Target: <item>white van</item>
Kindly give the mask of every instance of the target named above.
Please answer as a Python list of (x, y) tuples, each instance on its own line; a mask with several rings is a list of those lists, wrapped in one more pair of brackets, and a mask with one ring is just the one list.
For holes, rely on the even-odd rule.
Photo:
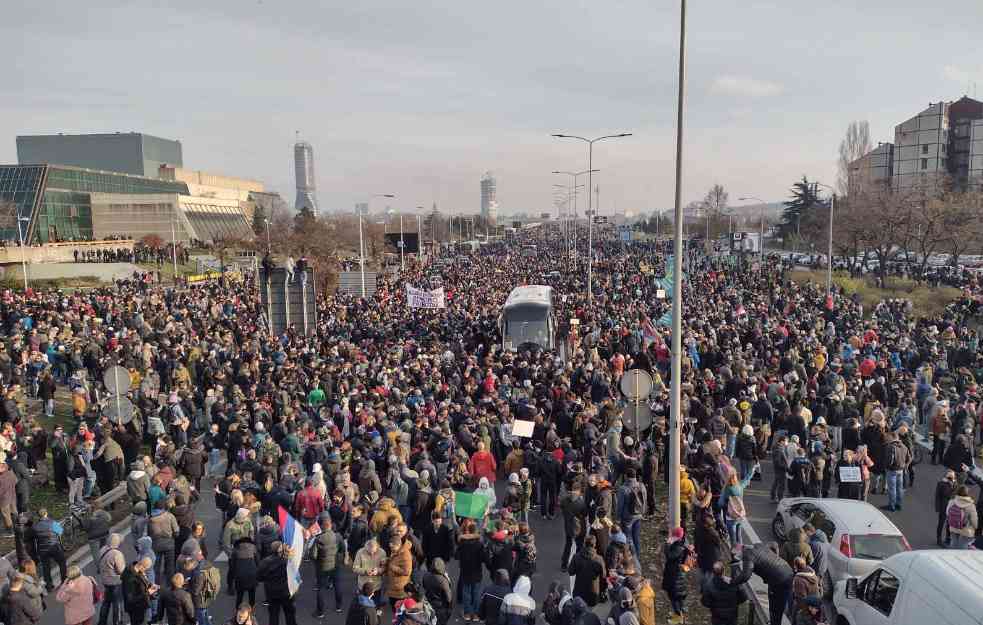
[(833, 599), (838, 616), (836, 625), (983, 625), (983, 552), (972, 550), (920, 550), (901, 553), (883, 560), (875, 570), (863, 578), (853, 578), (837, 583)]

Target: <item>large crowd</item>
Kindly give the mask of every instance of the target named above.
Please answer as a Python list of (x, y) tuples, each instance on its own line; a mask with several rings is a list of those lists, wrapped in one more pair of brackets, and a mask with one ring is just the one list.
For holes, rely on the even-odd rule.
[[(297, 545), (283, 528), (287, 514), (306, 530), (302, 569), (316, 596), (316, 618), (344, 611), (346, 625), (400, 624), (443, 625), (456, 618), (493, 625), (532, 625), (540, 615), (551, 625), (650, 625), (683, 622), (693, 581), (716, 625), (735, 624), (745, 581), (755, 573), (768, 584), (774, 625), (785, 611), (796, 625), (822, 624), (823, 532), (808, 526), (784, 545), (740, 546), (747, 512), (742, 495), (768, 458), (776, 468), (772, 498), (802, 494), (862, 499), (876, 489), (888, 489), (891, 509), (902, 508), (905, 484), (914, 479), (913, 430), (924, 427), (937, 443), (932, 460), (945, 463), (953, 478), (936, 491), (940, 543), (966, 548), (979, 539), (978, 503), (969, 496), (981, 412), (976, 381), (983, 371), (975, 320), (981, 312), (978, 285), (967, 275), (964, 297), (935, 318), (915, 318), (906, 301), (885, 301), (866, 311), (857, 298), (791, 282), (777, 257), (731, 263), (689, 252), (683, 298), (681, 526), (666, 529), (662, 570), (648, 580), (640, 564), (642, 522), (665, 513), (670, 344), (661, 276), (667, 261), (663, 243), (597, 243), (592, 298), (587, 298), (584, 267), (547, 240), (537, 240), (538, 255), (520, 254), (518, 245), (494, 244), (449, 263), (410, 263), (398, 274), (379, 277), (377, 292), (366, 300), (339, 294), (320, 301), (316, 333), (308, 337), (293, 328), (271, 337), (252, 284), (217, 281), (175, 290), (136, 281), (84, 292), (4, 293), (1, 300), (0, 517), (21, 548), (1, 605), (6, 624), (38, 623), (51, 598), (64, 605), (65, 624), (214, 623), (213, 605), (220, 592), (235, 594), (237, 610), (222, 621), (237, 625), (298, 621), (292, 571)], [(555, 350), (502, 351), (498, 324), (500, 306), (515, 285), (551, 285), (565, 359)], [(97, 574), (66, 565), (60, 522), (29, 506), (30, 487), (41, 475), (86, 512), (84, 525)], [(652, 424), (637, 432), (624, 416), (618, 380), (635, 367), (650, 372)], [(134, 418), (122, 425), (108, 421), (103, 373), (117, 364), (129, 371)], [(137, 557), (125, 558), (110, 512), (87, 503), (123, 482), (132, 507), (129, 537)], [(444, 286), (446, 309), (408, 309), (402, 287)], [(562, 528), (565, 546), (559, 562), (540, 559), (533, 526)], [(209, 540), (194, 511), (203, 501), (223, 511), (223, 531)], [(57, 392), (70, 392), (74, 423), (50, 430)], [(531, 585), (559, 572), (567, 574), (537, 603)], [(860, 466), (861, 483), (838, 483), (836, 466)], [(531, 436), (513, 435), (515, 420), (534, 422)], [(669, 610), (656, 616), (658, 592), (666, 593)], [(214, 565), (219, 550), (228, 557), (228, 569)]]

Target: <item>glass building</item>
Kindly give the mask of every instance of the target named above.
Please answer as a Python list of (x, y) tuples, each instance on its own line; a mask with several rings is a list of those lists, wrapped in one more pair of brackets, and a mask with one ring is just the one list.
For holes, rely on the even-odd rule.
[(93, 238), (91, 193), (147, 194), (162, 193), (189, 195), (187, 184), (183, 182), (169, 181), (112, 172), (98, 171), (58, 165), (0, 165), (0, 239), (15, 241), (22, 235), (27, 241), (44, 243), (50, 241)]

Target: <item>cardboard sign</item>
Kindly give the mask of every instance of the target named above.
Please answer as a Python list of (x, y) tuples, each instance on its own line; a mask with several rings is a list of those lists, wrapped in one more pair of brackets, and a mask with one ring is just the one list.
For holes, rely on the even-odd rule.
[(858, 483), (862, 482), (861, 468), (857, 466), (840, 466), (839, 471), (840, 483)]
[(515, 420), (512, 426), (512, 435), (517, 437), (528, 438), (532, 437), (535, 425), (533, 421)]

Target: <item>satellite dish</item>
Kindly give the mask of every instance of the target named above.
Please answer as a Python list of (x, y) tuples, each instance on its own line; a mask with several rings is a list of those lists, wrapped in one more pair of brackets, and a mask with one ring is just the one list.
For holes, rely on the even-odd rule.
[(113, 395), (124, 395), (131, 389), (131, 379), (128, 371), (123, 367), (116, 365), (106, 370), (103, 377), (103, 381), (109, 393)]
[(102, 413), (112, 422), (116, 424), (123, 425), (130, 423), (134, 419), (135, 409), (133, 404), (128, 398), (119, 395), (109, 400)]
[(647, 371), (640, 369), (633, 369), (626, 372), (623, 376), (620, 383), (620, 388), (625, 397), (630, 401), (639, 401), (647, 398), (653, 387), (653, 381), (651, 376)]

